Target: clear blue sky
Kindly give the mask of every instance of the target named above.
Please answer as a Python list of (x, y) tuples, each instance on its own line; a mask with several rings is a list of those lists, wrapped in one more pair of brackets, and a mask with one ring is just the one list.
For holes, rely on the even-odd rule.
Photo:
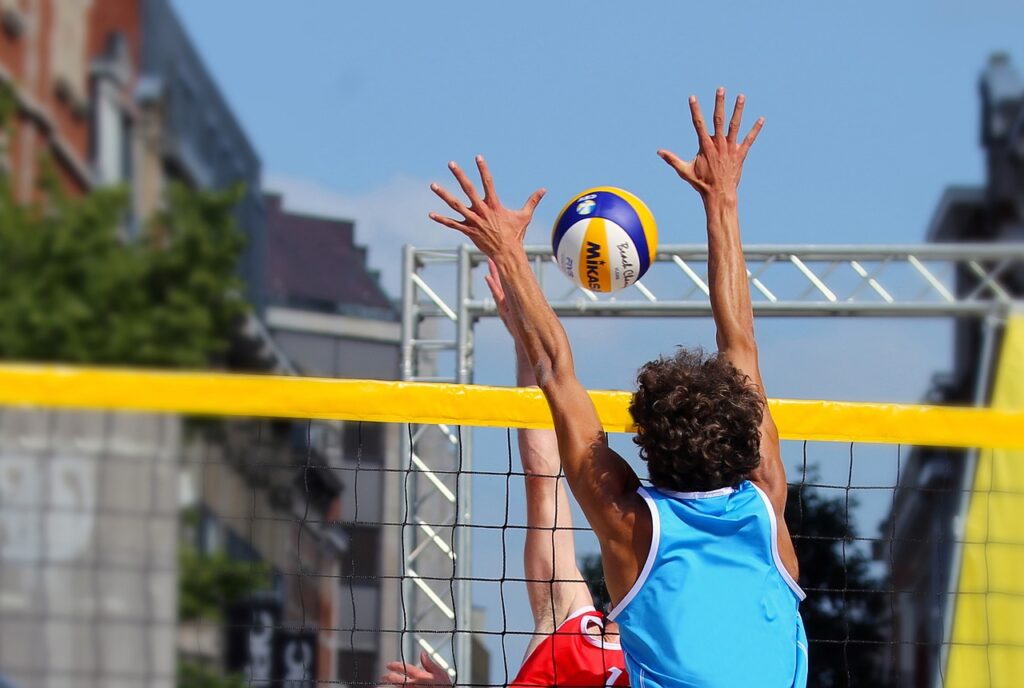
[[(661, 146), (689, 156), (695, 148), (685, 104), (688, 93), (709, 100), (718, 84), (748, 94), (748, 116), (765, 115), (767, 125), (750, 156), (741, 191), (744, 239), (756, 243), (911, 243), (919, 241), (943, 188), (952, 183), (982, 183), (984, 173), (977, 132), (977, 75), (992, 51), (1008, 50), (1023, 68), (1024, 5), (1008, 0), (904, 0), (899, 2), (645, 3), (563, 1), (406, 3), (387, 2), (175, 0), (185, 24), (262, 157), (268, 186), (286, 191), (289, 206), (351, 217), (392, 294), (398, 283), (398, 244), (454, 245), (458, 239), (431, 225), (425, 212), (439, 208), (426, 186), (433, 180), (447, 181), (446, 161), (487, 154), (504, 199), (523, 199), (538, 185), (550, 189), (529, 239), (542, 243), (562, 200), (588, 185), (611, 184), (628, 188), (652, 206), (666, 243), (702, 242), (703, 224), (697, 199), (653, 154)], [(916, 401), (926, 388), (932, 372), (947, 366), (950, 330), (943, 323), (785, 320), (758, 324), (766, 382), (772, 396)], [(627, 388), (636, 365), (679, 342), (714, 344), (709, 322), (689, 321), (673, 327), (572, 323), (581, 376), (590, 387)], [(510, 348), (493, 322), (480, 326), (478, 382), (511, 383)], [(480, 436), (477, 466), (504, 467), (504, 437)], [(495, 488), (475, 489), (480, 520), (500, 520)], [(881, 503), (861, 509), (862, 531), (872, 531), (885, 509)], [(510, 587), (513, 623), (525, 624), (524, 597)], [(881, 456), (863, 480), (885, 480), (891, 457)], [(501, 620), (484, 592), (475, 601), (488, 605), (491, 627)], [(509, 663), (517, 667), (523, 643), (510, 642)], [(520, 539), (509, 539), (510, 560), (518, 567)], [(475, 570), (491, 572), (483, 558), (475, 558)]]

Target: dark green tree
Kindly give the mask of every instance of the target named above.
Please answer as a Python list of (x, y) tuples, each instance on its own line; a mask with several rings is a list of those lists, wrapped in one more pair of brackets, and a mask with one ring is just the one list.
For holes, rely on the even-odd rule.
[(187, 544), (183, 544), (179, 550), (179, 620), (184, 621), (201, 620), (219, 622), (223, 620), (224, 609), (234, 603), (246, 598), (256, 591), (267, 589), (269, 585), (269, 575), (264, 563), (236, 560), (221, 552), (203, 554)]
[(245, 688), (252, 685), (239, 674), (224, 675), (220, 670), (196, 661), (187, 660), (178, 662), (177, 671), (177, 688)]
[[(179, 548), (179, 622), (195, 621), (218, 624), (224, 622), (223, 614), (226, 607), (247, 597), (255, 592), (269, 588), (269, 576), (265, 563), (236, 560), (221, 552), (202, 554), (186, 542)], [(239, 674), (225, 674), (222, 669), (193, 659), (179, 658), (177, 684), (179, 688), (241, 688), (247, 684)]]
[(15, 204), (9, 182), (0, 178), (0, 358), (44, 362), (52, 361), (170, 367), (204, 367), (224, 354), (246, 308), (237, 267), (244, 241), (234, 222), (233, 210), (241, 194), (239, 187), (221, 191), (198, 191), (179, 186), (170, 187), (165, 210), (150, 220), (137, 238), (129, 240), (122, 235), (128, 200), (124, 190), (102, 189), (78, 198), (63, 194), (52, 177), (43, 176), (40, 201), (25, 205)]
[[(800, 609), (809, 640), (810, 675), (808, 686), (890, 686), (894, 680), (886, 672), (886, 653), (890, 652), (888, 632), (891, 619), (887, 577), (879, 571), (873, 571), (872, 560), (854, 525), (856, 500), (841, 493), (831, 496), (820, 489), (790, 485), (786, 510), (786, 520), (794, 540), (800, 566), (800, 584), (808, 594)], [(810, 471), (805, 482), (817, 482), (815, 474)]]

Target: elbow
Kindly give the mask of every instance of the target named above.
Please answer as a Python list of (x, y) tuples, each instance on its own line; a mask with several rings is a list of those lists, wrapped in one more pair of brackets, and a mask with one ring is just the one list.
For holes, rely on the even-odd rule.
[(716, 342), (720, 351), (725, 352), (729, 352), (746, 357), (757, 356), (757, 345), (752, 327), (742, 327), (726, 333), (719, 330), (716, 336)]
[(574, 363), (570, 352), (567, 348), (558, 350), (551, 356), (537, 362), (534, 366), (534, 372), (537, 383), (542, 391), (549, 392), (563, 387), (568, 383), (575, 380)]

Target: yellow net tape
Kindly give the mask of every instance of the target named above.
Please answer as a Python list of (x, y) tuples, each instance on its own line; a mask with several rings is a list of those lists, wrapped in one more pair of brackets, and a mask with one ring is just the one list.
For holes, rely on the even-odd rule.
[[(551, 428), (551, 416), (539, 390), (483, 386), (206, 373), (9, 364), (0, 366), (0, 405), (179, 413), (184, 414), (351, 420), (473, 426)], [(772, 399), (769, 405), (783, 438), (812, 440), (992, 448), (1024, 448), (1024, 411), (811, 400)], [(628, 392), (596, 391), (590, 392), (607, 432), (632, 432)]]

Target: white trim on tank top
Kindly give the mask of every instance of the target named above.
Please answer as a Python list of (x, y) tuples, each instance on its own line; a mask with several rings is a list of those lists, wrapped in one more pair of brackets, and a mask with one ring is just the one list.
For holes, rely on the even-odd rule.
[(597, 612), (596, 608), (592, 605), (586, 605), (580, 607), (568, 615), (565, 620), (556, 626), (556, 629), (559, 628), (567, 622), (572, 619), (590, 612)]
[(656, 503), (644, 487), (639, 487), (637, 493), (642, 496), (651, 512), (652, 520), (652, 538), (649, 552), (643, 568), (636, 581), (625, 596), (607, 615), (608, 621), (614, 621), (619, 614), (624, 610), (640, 591), (648, 578), (656, 558), (660, 542), (660, 517)]
[[(649, 576), (655, 560), (660, 542), (660, 516), (656, 505), (645, 488), (641, 487), (637, 491), (645, 500), (652, 514), (652, 541), (646, 562), (637, 580), (626, 595), (611, 611), (607, 616), (608, 621), (614, 621), (617, 617), (637, 595)], [(806, 598), (806, 594), (795, 581), (782, 563), (778, 548), (778, 527), (774, 510), (766, 494), (754, 484), (750, 483), (764, 503), (769, 517), (770, 527), (771, 553), (775, 567), (790, 588), (801, 602)], [(731, 486), (707, 492), (679, 492), (659, 491), (678, 498), (702, 499), (726, 495), (735, 491)]]
[(681, 492), (665, 490), (657, 488), (660, 493), (679, 499), (707, 499), (727, 495), (733, 493), (736, 489), (730, 486), (724, 487), (709, 491), (699, 491)]
[(806, 598), (806, 594), (800, 587), (783, 564), (778, 547), (778, 526), (775, 512), (770, 500), (765, 492), (755, 484), (751, 482), (751, 486), (755, 489), (765, 505), (770, 521), (770, 538), (771, 552), (776, 568), (784, 580), (801, 602)]
[[(617, 651), (622, 649), (620, 644), (604, 640), (605, 623), (602, 617), (596, 614), (596, 609), (594, 614), (587, 613), (581, 616), (580, 621), (580, 630), (581, 634), (590, 644), (599, 649)], [(588, 628), (590, 623), (597, 625), (601, 630), (600, 638), (594, 636), (590, 633)]]

